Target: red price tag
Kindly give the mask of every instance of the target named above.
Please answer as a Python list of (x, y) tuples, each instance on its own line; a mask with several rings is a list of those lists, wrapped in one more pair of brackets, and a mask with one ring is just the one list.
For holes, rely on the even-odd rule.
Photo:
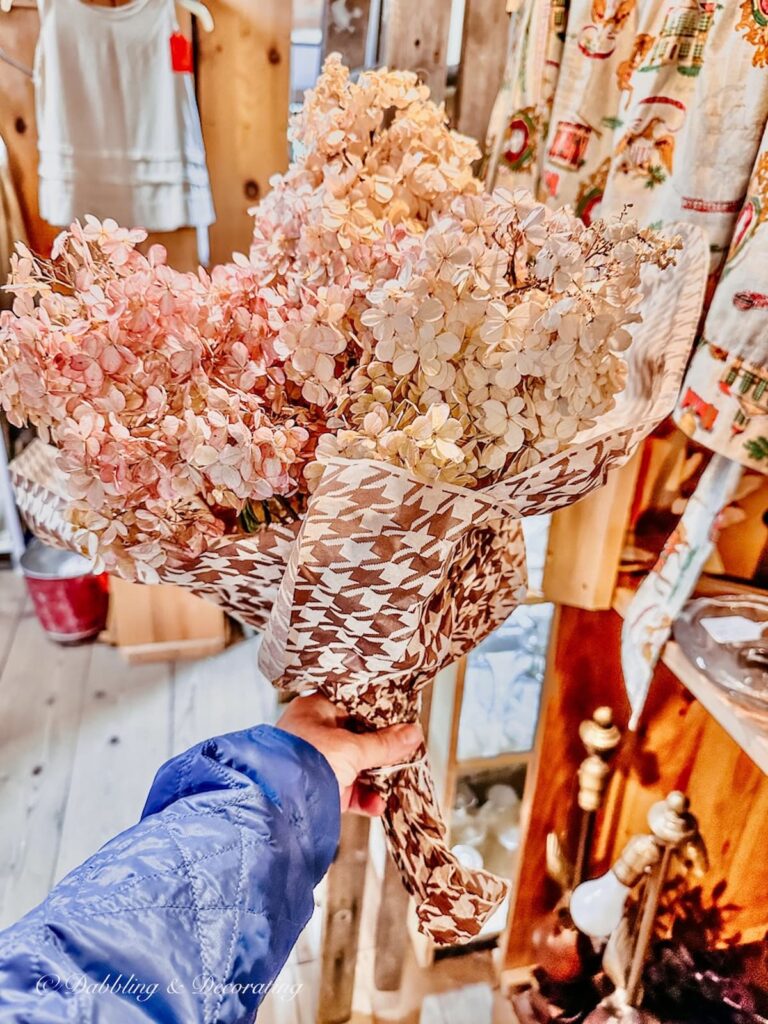
[(170, 40), (171, 58), (173, 71), (179, 73), (192, 73), (194, 69), (193, 66), (193, 50), (192, 41), (186, 38), (182, 33), (177, 31), (171, 35)]

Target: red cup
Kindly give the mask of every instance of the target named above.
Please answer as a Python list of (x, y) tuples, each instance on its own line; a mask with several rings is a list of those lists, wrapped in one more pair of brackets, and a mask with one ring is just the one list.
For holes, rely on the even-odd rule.
[(30, 543), (21, 559), (21, 568), (39, 621), (50, 638), (60, 644), (76, 644), (96, 637), (106, 626), (109, 597), (107, 574), (94, 575), (89, 571), (90, 562), (78, 554), (53, 548), (36, 539)]

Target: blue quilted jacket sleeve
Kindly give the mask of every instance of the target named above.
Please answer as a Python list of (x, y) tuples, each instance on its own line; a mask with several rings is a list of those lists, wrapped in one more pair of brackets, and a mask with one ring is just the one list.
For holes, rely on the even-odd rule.
[(0, 1024), (249, 1024), (313, 910), (312, 890), (326, 872), (338, 844), (340, 820), (338, 785), (325, 758), (309, 744), (274, 727), (260, 727), (211, 739), (166, 763), (158, 772), (139, 823), (118, 836), (58, 884), (41, 905), (0, 935)]

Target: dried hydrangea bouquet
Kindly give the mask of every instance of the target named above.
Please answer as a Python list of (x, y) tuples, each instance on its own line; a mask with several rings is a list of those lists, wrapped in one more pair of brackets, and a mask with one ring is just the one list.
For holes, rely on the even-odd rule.
[[(594, 489), (672, 407), (698, 318), (708, 254), (696, 237), (683, 248), (640, 231), (628, 220), (585, 226), (567, 211), (553, 213), (524, 192), (485, 194), (472, 171), (475, 143), (448, 130), (444, 114), (412, 74), (376, 70), (353, 83), (337, 58), (331, 58), (292, 127), (298, 158), (256, 210), (251, 252), (207, 273), (181, 274), (166, 266), (163, 249), (137, 250), (144, 233), (89, 219), (59, 236), (49, 261), (20, 248), (13, 267), (14, 309), (0, 320), (0, 391), (11, 422), (31, 422), (54, 447), (36, 441), (13, 466), (18, 499), (34, 529), (49, 540), (74, 546), (129, 579), (175, 582), (221, 602), (232, 614), (263, 629), (260, 662), (269, 678), (298, 691), (316, 687), (371, 727), (416, 716), (420, 688), (506, 618), (526, 589), (520, 517), (560, 508)], [(506, 882), (462, 867), (448, 850), (427, 767), (423, 761), (374, 780), (388, 800), (384, 827), (425, 931), (441, 943), (472, 937), (505, 894)]]

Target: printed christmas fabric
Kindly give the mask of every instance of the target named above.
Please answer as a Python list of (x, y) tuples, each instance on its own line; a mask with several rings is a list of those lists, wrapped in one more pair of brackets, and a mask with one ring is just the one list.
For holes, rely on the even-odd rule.
[(652, 571), (642, 581), (633, 598), (622, 629), (622, 665), (631, 712), (629, 726), (633, 730), (638, 728), (657, 662), (670, 635), (672, 625), (693, 591), (704, 566), (714, 547), (718, 532), (718, 521), (721, 511), (732, 498), (743, 471), (741, 464), (716, 454), (710, 461), (676, 528), (668, 538), (663, 551)]
[(553, 207), (569, 203), (585, 221), (628, 207), (642, 224), (658, 226), (681, 220), (704, 229), (710, 247), (709, 312), (675, 412), (676, 423), (696, 441), (747, 466), (768, 472), (768, 137), (768, 4), (763, 0), (591, 0), (529, 0), (517, 14), (521, 27), (508, 58), (507, 75), (492, 118), (489, 143), (493, 156), (489, 170), (499, 184), (526, 184)]
[[(563, 508), (598, 487), (611, 469), (622, 464), (673, 406), (701, 310), (708, 260), (702, 235), (690, 232), (674, 269), (644, 268), (643, 322), (636, 326), (628, 358), (628, 381), (615, 409), (559, 453), (524, 471), (478, 490), (419, 482), (399, 467), (371, 460), (334, 460), (327, 466), (301, 523), (270, 525), (254, 535), (222, 537), (192, 561), (161, 568), (162, 579), (217, 601), (236, 617), (263, 630), (260, 659), (263, 672), (278, 685), (300, 692), (317, 688), (364, 725), (379, 726), (416, 718), (420, 691), (439, 669), (467, 652), (507, 618), (525, 592), (525, 556), (519, 519)], [(450, 852), (426, 760), (422, 758), (397, 773), (374, 774), (371, 780), (388, 800), (384, 822), (390, 849), (415, 904), (422, 930), (438, 943), (457, 943), (475, 936), (506, 895), (508, 883), (488, 873), (467, 870)], [(37, 441), (11, 465), (18, 503), (32, 529), (46, 541), (66, 546), (75, 542), (64, 516), (66, 490), (58, 475), (54, 450)]]

